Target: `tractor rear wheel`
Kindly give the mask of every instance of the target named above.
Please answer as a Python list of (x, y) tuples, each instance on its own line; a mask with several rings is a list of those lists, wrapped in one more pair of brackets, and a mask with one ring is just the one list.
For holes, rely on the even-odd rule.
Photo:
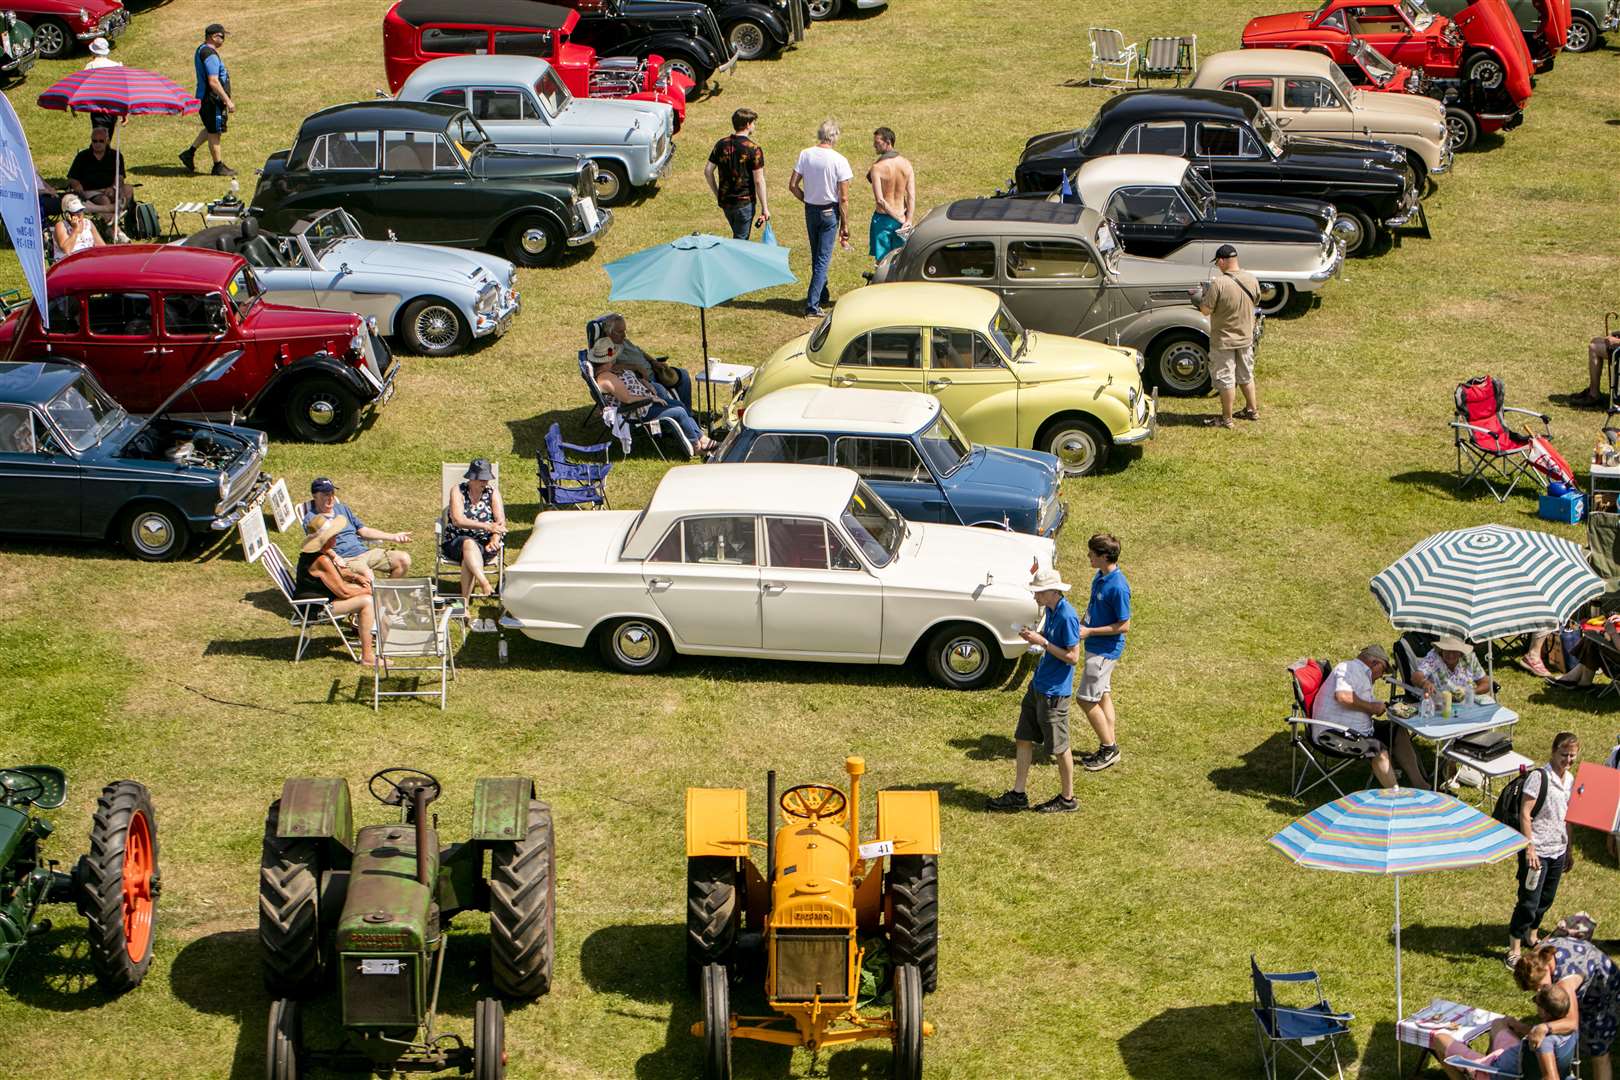
[(895, 1028), (893, 1047), (892, 1076), (895, 1080), (921, 1080), (923, 1069), (923, 991), (920, 973), (915, 965), (898, 963), (893, 970), (893, 1017)]
[(533, 799), (529, 803), (527, 834), (520, 842), (496, 846), (491, 853), (490, 906), (491, 924), (490, 943), (494, 986), (502, 993), (515, 998), (533, 999), (548, 992), (552, 977), (555, 929), (555, 859), (553, 823), (549, 805)]
[(687, 931), (686, 954), (689, 979), (695, 987), (699, 987), (699, 977), (708, 965), (729, 966), (731, 953), (739, 930), (742, 908), (736, 860), (728, 857), (698, 856), (687, 859)]
[(891, 856), (886, 886), (889, 911), (889, 947), (891, 958), (897, 969), (901, 966), (913, 966), (918, 970), (923, 993), (933, 993), (937, 984), (938, 934), (938, 878), (937, 855)]
[(300, 1006), (296, 1000), (281, 998), (272, 1002), (268, 1022), (268, 1040), (266, 1058), (266, 1080), (301, 1080), (303, 1073)]
[(473, 1080), (503, 1080), (506, 1074), (505, 1031), (504, 1009), (500, 1001), (494, 998), (484, 998), (475, 1003), (475, 1030), (473, 1043), (474, 1061)]
[(329, 958), (323, 948), (319, 912), (320, 852), (315, 840), (277, 837), (280, 802), (275, 800), (267, 812), (262, 843), (259, 894), (259, 937), (265, 984), (272, 994), (282, 997), (308, 996), (318, 990)]
[(86, 918), (90, 955), (100, 986), (113, 993), (123, 993), (139, 985), (150, 967), (161, 880), (155, 815), (148, 791), (141, 783), (122, 779), (102, 788), (90, 830), (90, 852), (79, 859), (76, 876), (81, 886), (77, 907)]
[(720, 963), (712, 963), (703, 967), (701, 974), (701, 986), (704, 1020), (704, 1080), (730, 1080), (732, 1075), (731, 1062), (731, 1040), (729, 998), (729, 969)]

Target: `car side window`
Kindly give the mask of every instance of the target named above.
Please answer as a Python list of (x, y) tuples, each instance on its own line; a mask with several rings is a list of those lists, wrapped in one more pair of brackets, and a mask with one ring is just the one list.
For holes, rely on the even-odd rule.
[(902, 439), (848, 436), (839, 438), (835, 446), (835, 465), (852, 469), (868, 480), (903, 482), (931, 482), (932, 478), (911, 443)]
[(466, 92), (464, 88), (454, 87), (437, 90), (426, 99), (431, 103), (448, 105), (459, 108), (464, 108), (466, 104)]
[(552, 54), (551, 32), (511, 31), (497, 30), (494, 33), (495, 53), (548, 57)]
[(1104, 216), (1116, 222), (1152, 226), (1185, 226), (1191, 222), (1190, 213), (1175, 188), (1153, 187), (1130, 187), (1117, 190), (1107, 204)]
[(1333, 88), (1324, 80), (1311, 78), (1289, 78), (1284, 82), (1284, 108), (1296, 109), (1338, 108), (1341, 104), (1339, 97)]
[(850, 341), (839, 360), (839, 365), (895, 368), (921, 368), (921, 332), (917, 329), (890, 329), (862, 335)]
[(473, 88), (471, 110), (475, 118), (481, 121), (508, 121), (531, 120), (536, 118), (535, 109), (522, 90), (514, 88)]
[(755, 529), (755, 517), (751, 516), (717, 516), (685, 519), (682, 523), (683, 563), (741, 565), (757, 565)]
[(767, 563), (770, 567), (825, 570), (829, 568), (828, 531), (825, 522), (819, 519), (768, 517), (765, 520), (768, 551)]
[(1321, 27), (1337, 29), (1341, 31), (1347, 31), (1344, 9), (1340, 9), (1333, 12), (1321, 20), (1317, 25)]
[(153, 329), (151, 297), (144, 293), (94, 293), (87, 297), (87, 322), (90, 335), (102, 336), (143, 337), (151, 334)]
[(39, 453), (41, 449), (35, 435), (35, 422), (32, 410), (18, 406), (0, 406), (0, 453), (27, 454)]
[(1260, 157), (1259, 145), (1246, 128), (1234, 123), (1205, 121), (1197, 124), (1196, 153), (1200, 157), (1251, 158)]
[(1186, 147), (1186, 136), (1185, 123), (1181, 121), (1162, 121), (1139, 124), (1130, 129), (1121, 141), (1118, 152), (1123, 154), (1132, 153), (1159, 154), (1173, 156), (1184, 156)]
[(929, 279), (988, 279), (994, 277), (996, 264), (995, 246), (993, 241), (960, 241), (941, 245), (931, 250), (924, 261), (923, 276)]
[(1021, 240), (1008, 243), (1007, 272), (1009, 278), (1022, 281), (1031, 280), (1093, 280), (1101, 276), (1098, 264), (1084, 244), (1067, 240)]
[(426, 131), (391, 131), (384, 134), (384, 171), (388, 173), (407, 173), (430, 172), (435, 168), (440, 141), (438, 133)]
[(49, 335), (71, 336), (80, 333), (82, 329), (80, 297), (76, 294), (53, 296), (48, 303), (48, 310), (50, 326)]
[(307, 161), (307, 168), (313, 171), (356, 170), (376, 170), (378, 162), (378, 134), (374, 131), (326, 133), (315, 140)]
[(225, 333), (228, 329), (223, 300), (219, 293), (200, 294), (174, 293), (163, 298), (164, 333), (168, 336), (213, 336)]
[(425, 53), (452, 54), (481, 54), (487, 52), (488, 38), (487, 31), (451, 28), (427, 27), (421, 31), (421, 50)]
[(957, 329), (933, 328), (931, 332), (931, 364), (934, 369), (985, 369), (1002, 367), (1002, 363), (999, 355), (984, 336), (974, 331)]
[(1268, 108), (1272, 107), (1274, 100), (1274, 86), (1273, 79), (1269, 77), (1244, 76), (1227, 79), (1220, 89), (1247, 94), (1258, 101), (1260, 105)]
[(828, 440), (826, 436), (815, 434), (782, 434), (766, 433), (758, 436), (749, 447), (743, 459), (748, 462), (781, 463), (824, 465), (828, 463)]

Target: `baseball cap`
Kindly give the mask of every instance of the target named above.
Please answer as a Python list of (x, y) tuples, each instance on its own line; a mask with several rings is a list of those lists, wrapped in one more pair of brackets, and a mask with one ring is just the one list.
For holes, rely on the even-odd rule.
[(226, 28), (221, 24), (216, 22), (208, 25), (205, 30), (205, 37), (210, 37), (219, 34), (223, 35), (227, 33)]
[(1214, 257), (1211, 261), (1218, 261), (1222, 259), (1235, 258), (1238, 254), (1237, 250), (1229, 244), (1223, 244), (1217, 248)]
[(312, 481), (310, 488), (311, 494), (320, 493), (334, 493), (336, 490), (336, 486), (332, 480), (326, 477), (318, 477)]
[(1358, 653), (1358, 657), (1364, 661), (1372, 660), (1380, 662), (1387, 667), (1392, 666), (1388, 653), (1381, 645), (1374, 643), (1366, 646)]

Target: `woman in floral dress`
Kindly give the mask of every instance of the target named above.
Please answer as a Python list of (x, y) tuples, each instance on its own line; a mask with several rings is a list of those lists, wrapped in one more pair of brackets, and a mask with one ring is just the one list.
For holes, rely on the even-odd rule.
[[(1604, 952), (1589, 942), (1567, 937), (1554, 937), (1523, 954), (1515, 970), (1515, 979), (1522, 989), (1533, 991), (1557, 983), (1571, 995), (1575, 1005), (1567, 1017), (1547, 1025), (1547, 1033), (1562, 1034), (1578, 1028), (1589, 1080), (1613, 1080), (1610, 1052), (1620, 1026), (1620, 970)], [(1541, 1033), (1532, 1028), (1529, 1038), (1532, 1048), (1539, 1045)]]
[(502, 500), (493, 483), (493, 471), (489, 461), (479, 458), (470, 463), (463, 480), (451, 494), (447, 511), (449, 521), (441, 545), (441, 553), (445, 559), (461, 565), (461, 589), (464, 600), (492, 594), (493, 590), (483, 568), (498, 556), (507, 526)]

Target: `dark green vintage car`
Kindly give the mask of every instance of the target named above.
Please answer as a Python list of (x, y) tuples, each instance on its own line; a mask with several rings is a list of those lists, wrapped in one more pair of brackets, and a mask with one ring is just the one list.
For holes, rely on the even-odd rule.
[(590, 161), (497, 146), (466, 109), (425, 103), (378, 101), (336, 105), (305, 118), (293, 148), (273, 154), (264, 165), (251, 210), (265, 229), (284, 232), (316, 210), (339, 206), (351, 213), (367, 235), (491, 250), (527, 267), (554, 265), (566, 248), (590, 244), (608, 229), (613, 215), (594, 203), (595, 167)]

